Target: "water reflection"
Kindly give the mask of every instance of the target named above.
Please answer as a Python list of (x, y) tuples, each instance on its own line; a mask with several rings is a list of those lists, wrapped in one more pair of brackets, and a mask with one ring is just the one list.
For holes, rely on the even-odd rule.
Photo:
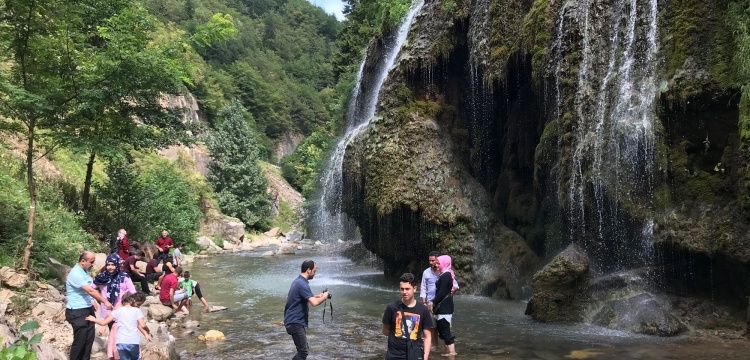
[[(473, 296), (457, 296), (454, 324), (459, 358), (484, 359), (664, 359), (747, 359), (750, 347), (747, 342), (706, 342), (685, 338), (664, 339), (642, 336), (585, 325), (554, 325), (537, 323), (523, 315), (525, 302), (499, 301)], [(194, 278), (199, 281), (208, 300), (215, 304), (230, 307), (227, 311), (209, 314), (200, 313), (197, 305), (190, 316), (201, 322), (200, 333), (212, 329), (223, 331), (227, 341), (211, 344), (202, 343), (196, 339), (198, 333), (190, 335), (174, 330), (183, 359), (290, 359), (295, 352), (293, 343), (282, 326), (284, 302), (290, 283), (298, 275), (304, 256), (262, 257), (249, 253), (218, 256), (199, 260), (190, 268)], [(328, 288), (333, 296), (333, 321), (328, 310), (323, 324), (323, 306), (311, 308), (308, 338), (311, 347), (309, 359), (383, 359), (387, 340), (380, 333), (382, 314), (387, 303), (398, 300), (397, 284), (387, 282), (380, 273), (371, 268), (356, 265), (346, 259), (330, 256), (307, 255), (318, 263), (319, 271), (310, 284), (314, 294)]]

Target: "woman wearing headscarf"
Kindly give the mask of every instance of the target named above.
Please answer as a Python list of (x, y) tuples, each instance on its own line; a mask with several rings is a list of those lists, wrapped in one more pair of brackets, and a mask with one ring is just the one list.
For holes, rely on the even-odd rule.
[(439, 270), (440, 274), (436, 283), (436, 291), (433, 310), (437, 320), (436, 325), (439, 339), (442, 339), (445, 343), (447, 352), (444, 354), (449, 356), (456, 355), (455, 346), (455, 338), (451, 331), (452, 316), (454, 311), (454, 305), (452, 293), (452, 288), (454, 287), (455, 275), (452, 269), (452, 261), (450, 256), (446, 255), (442, 255), (437, 258), (439, 265)]
[[(121, 271), (121, 259), (118, 254), (114, 253), (107, 257), (105, 265), (100, 271), (94, 279), (94, 284), (97, 285), (102, 296), (107, 299), (112, 305), (114, 310), (121, 306), (123, 295), (130, 293), (136, 293), (136, 290), (127, 272)], [(114, 342), (117, 325), (110, 324), (110, 335), (108, 339), (107, 355), (109, 359), (117, 359), (118, 355), (116, 351)], [(99, 307), (99, 314), (100, 318), (106, 318), (112, 312), (104, 307)]]

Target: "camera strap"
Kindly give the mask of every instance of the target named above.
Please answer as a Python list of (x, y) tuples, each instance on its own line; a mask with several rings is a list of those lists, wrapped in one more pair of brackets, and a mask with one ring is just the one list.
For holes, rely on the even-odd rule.
[[(333, 309), (332, 302), (329, 298), (327, 301), (329, 305), (330, 309), (330, 319), (329, 323), (332, 323), (333, 321)], [(325, 324), (325, 318), (326, 308), (324, 304), (323, 309), (323, 324)]]

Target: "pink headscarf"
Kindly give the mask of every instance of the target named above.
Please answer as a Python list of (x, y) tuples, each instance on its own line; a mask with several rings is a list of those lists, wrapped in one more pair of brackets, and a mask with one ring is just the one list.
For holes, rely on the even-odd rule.
[(453, 282), (455, 282), (455, 274), (453, 270), (452, 269), (452, 261), (450, 256), (446, 255), (442, 255), (437, 258), (439, 265), (438, 267), (441, 274), (445, 272), (450, 272)]

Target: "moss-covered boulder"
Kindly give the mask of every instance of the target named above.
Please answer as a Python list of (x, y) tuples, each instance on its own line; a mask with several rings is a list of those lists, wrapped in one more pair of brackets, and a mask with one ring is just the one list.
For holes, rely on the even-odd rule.
[(533, 294), (527, 305), (526, 314), (539, 321), (550, 322), (577, 322), (583, 319), (583, 309), (588, 296), (585, 291), (589, 275), (589, 262), (587, 257), (577, 245), (570, 245), (566, 249), (556, 256), (538, 272), (533, 277), (532, 282)]

